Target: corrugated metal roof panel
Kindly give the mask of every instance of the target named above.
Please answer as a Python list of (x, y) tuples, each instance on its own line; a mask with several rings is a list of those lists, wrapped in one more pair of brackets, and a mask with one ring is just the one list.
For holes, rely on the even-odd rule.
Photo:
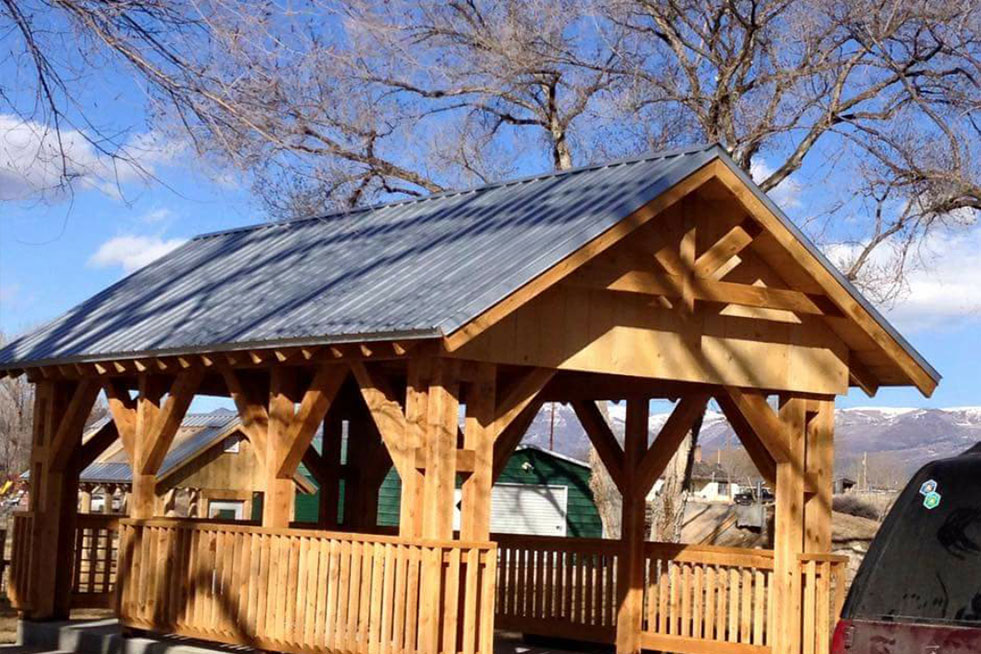
[(536, 177), (319, 218), (261, 225), (201, 236), (90, 299), (34, 333), (0, 350), (0, 365), (103, 358), (279, 342), (295, 342), (391, 335), (432, 337), (453, 331), (718, 155), (717, 148), (706, 146), (630, 161)]
[(0, 349), (0, 369), (59, 362), (226, 349), (278, 344), (443, 336), (459, 328), (712, 160), (723, 160), (832, 273), (849, 292), (936, 382), (939, 375), (716, 144), (657, 154), (649, 157), (549, 174), (310, 219), (265, 224), (200, 236), (85, 302), (40, 329)]

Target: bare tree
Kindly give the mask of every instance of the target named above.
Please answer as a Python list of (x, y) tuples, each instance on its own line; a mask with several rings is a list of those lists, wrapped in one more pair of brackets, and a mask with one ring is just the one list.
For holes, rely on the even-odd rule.
[[(642, 123), (650, 110), (655, 120), (669, 110), (683, 115), (682, 123), (693, 137), (724, 143), (740, 166), (756, 173), (764, 190), (772, 190), (807, 165), (815, 176), (821, 168), (847, 170), (855, 181), (830, 197), (826, 208), (841, 226), (846, 213), (862, 214), (838, 260), (848, 277), (882, 290), (885, 300), (901, 278), (909, 250), (931, 227), (971, 219), (981, 205), (981, 171), (978, 167), (979, 46), (979, 5), (971, 0), (946, 3), (900, 0), (883, 2), (826, 0), (784, 1), (616, 0), (609, 18), (632, 32), (611, 72), (632, 77), (634, 83), (628, 101)], [(872, 257), (887, 248), (896, 256)], [(758, 157), (765, 152), (768, 168)]]
[(691, 493), (692, 475), (699, 434), (704, 417), (704, 411), (697, 419), (668, 464), (662, 477), (662, 484), (650, 507), (652, 515), (650, 532), (651, 540), (662, 542), (680, 542), (688, 500)]
[[(88, 70), (107, 62), (130, 70), (147, 88), (156, 125), (192, 142), (200, 152), (245, 170), (274, 216), (317, 213), (327, 205), (351, 206), (388, 198), (417, 196), (522, 172), (560, 169), (673, 144), (718, 141), (771, 192), (800, 172), (834, 182), (808, 210), (812, 232), (836, 245), (831, 252), (847, 274), (886, 301), (894, 297), (915, 248), (931, 229), (973, 223), (981, 202), (978, 125), (980, 0), (929, 1), (763, 0), (597, 0), (585, 6), (570, 0), (427, 2), (364, 0), (308, 0), (286, 5), (241, 0), (109, 1), (0, 0), (0, 28), (12, 36), (14, 60), (36, 79), (37, 99), (27, 107), (4, 87), (0, 102), (22, 117), (35, 112), (39, 124), (59, 132), (66, 120), (109, 154), (125, 153), (118, 138), (88, 121), (72, 92)], [(73, 180), (72, 162), (62, 160), (63, 182)]]
[[(11, 378), (7, 377), (0, 380), (0, 478), (7, 480), (14, 478), (26, 469), (31, 444), (34, 395), (33, 386), (25, 377)], [(6, 341), (0, 333), (0, 346)]]

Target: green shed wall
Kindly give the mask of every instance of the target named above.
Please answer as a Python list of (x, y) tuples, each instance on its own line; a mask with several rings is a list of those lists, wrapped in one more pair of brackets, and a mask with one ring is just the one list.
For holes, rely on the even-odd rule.
[[(522, 449), (516, 451), (509, 460), (498, 481), (504, 483), (563, 486), (567, 486), (567, 536), (579, 538), (602, 538), (602, 523), (589, 485), (590, 469), (536, 449)], [(389, 472), (382, 484), (379, 494), (378, 525), (383, 526), (397, 526), (399, 521), (401, 485), (399, 478), (393, 467)], [(297, 494), (295, 509), (296, 521), (317, 522), (319, 492), (312, 495)]]

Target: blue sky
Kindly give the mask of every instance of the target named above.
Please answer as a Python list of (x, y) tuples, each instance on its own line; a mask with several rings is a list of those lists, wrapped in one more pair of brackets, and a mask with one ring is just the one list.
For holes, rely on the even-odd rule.
[[(72, 195), (37, 191), (51, 171), (14, 160), (8, 145), (23, 136), (12, 117), (0, 114), (0, 199), (0, 250), (0, 330), (10, 337), (58, 315), (152, 258), (195, 234), (259, 222), (264, 216), (239, 178), (210, 169), (180, 144), (156, 138), (144, 125), (142, 92), (127, 75), (106, 73), (89, 81), (82, 103), (96, 108), (103, 126), (126, 132), (128, 141), (146, 144), (140, 151), (141, 162), (156, 178), (143, 180), (132, 171), (123, 170), (117, 186), (114, 173), (84, 176)], [(981, 256), (981, 230), (974, 228), (958, 234), (937, 234), (928, 244), (927, 256), (933, 263), (932, 270), (913, 273), (909, 295), (887, 313), (913, 344), (945, 377), (934, 397), (926, 400), (912, 389), (884, 389), (871, 400), (855, 389), (840, 405), (925, 406), (981, 405), (977, 367), (981, 357)], [(825, 181), (806, 168), (773, 195), (791, 216), (801, 220), (806, 214), (808, 196), (820, 192)], [(90, 170), (105, 172), (106, 161), (80, 143), (74, 145), (78, 160), (87, 162)]]

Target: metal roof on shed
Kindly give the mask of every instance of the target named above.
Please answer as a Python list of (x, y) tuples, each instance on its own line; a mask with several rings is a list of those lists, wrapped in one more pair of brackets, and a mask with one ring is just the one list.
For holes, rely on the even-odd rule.
[[(219, 438), (227, 437), (241, 424), (237, 413), (219, 410), (209, 413), (186, 415), (181, 424), (180, 431), (173, 446), (168, 452), (162, 464), (158, 475), (162, 477), (183, 465), (205, 450), (214, 445)], [(80, 481), (92, 483), (130, 483), (132, 479), (132, 471), (130, 465), (126, 460), (125, 452), (120, 451), (110, 454), (107, 458), (95, 461), (84, 469), (80, 475)], [(109, 419), (105, 419), (93, 424), (88, 433), (97, 432)]]
[(43, 327), (0, 350), (0, 370), (48, 364), (283, 345), (382, 339), (433, 338), (452, 333), (711, 161), (723, 160), (882, 326), (936, 380), (940, 376), (843, 277), (716, 144), (656, 154), (649, 157), (560, 172), (314, 218), (259, 225), (200, 236), (88, 300)]

